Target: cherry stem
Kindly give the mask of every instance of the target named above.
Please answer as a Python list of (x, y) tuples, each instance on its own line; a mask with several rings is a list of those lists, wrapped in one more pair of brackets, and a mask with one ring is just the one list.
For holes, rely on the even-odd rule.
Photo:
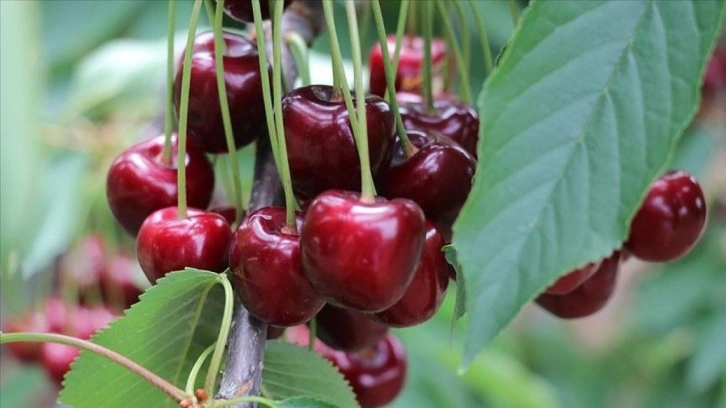
[(215, 350), (215, 344), (212, 344), (204, 350), (204, 351), (198, 358), (192, 368), (188, 377), (186, 385), (185, 390), (188, 394), (193, 395), (198, 374), (202, 366), (211, 353)]
[(518, 5), (516, 4), (516, 0), (508, 0), (510, 11), (514, 25), (516, 26), (518, 23), (520, 12)]
[[(399, 10), (399, 14), (397, 23), (396, 36), (395, 48), (393, 62), (394, 72), (398, 72), (398, 68), (402, 45), (402, 40), (408, 14), (409, 6), (409, 0), (402, 0), (400, 6)], [(367, 7), (366, 10), (370, 10)]]
[(205, 381), (205, 390), (209, 395), (213, 395), (216, 380), (220, 367), (229, 335), (231, 325), (234, 306), (234, 293), (226, 273), (219, 274), (218, 281), (224, 286), (225, 296), (225, 304), (219, 333), (210, 362)]
[(26, 332), (10, 333), (4, 333), (0, 332), (0, 344), (15, 342), (48, 342), (62, 344), (90, 351), (108, 359), (128, 369), (151, 383), (177, 402), (191, 397), (182, 390), (144, 367), (124, 356), (114, 351), (100, 345), (88, 341), (65, 335), (48, 333), (30, 333)]
[(457, 41), (455, 40), (456, 36), (454, 31), (445, 5), (440, 1), (435, 2), (441, 15), (445, 30), (448, 36), (452, 38), (452, 45), (454, 49), (455, 57), (460, 79), (462, 99), (465, 103), (470, 104), (472, 99), (470, 84), (467, 66), (465, 66), (465, 61), (462, 55), (462, 51)]
[(226, 51), (226, 45), (223, 36), (222, 28), (223, 22), (223, 12), (224, 0), (218, 0), (217, 3), (215, 17), (212, 24), (214, 35), (214, 46), (216, 77), (220, 108), (229, 158), (228, 163), (229, 167), (229, 171), (232, 177), (234, 203), (237, 214), (241, 214), (243, 210), (243, 204), (241, 188), (241, 177), (236, 155), (236, 148), (234, 140), (224, 74), (224, 55)]
[(290, 50), (295, 62), (301, 81), (302, 86), (309, 86), (311, 82), (310, 76), (308, 47), (301, 35), (295, 32), (291, 32), (286, 35), (285, 40)]
[(188, 111), (191, 76), (191, 63), (194, 41), (201, 7), (203, 0), (195, 0), (190, 20), (182, 72), (181, 98), (180, 105), (177, 166), (178, 174), (177, 180), (178, 186), (178, 213), (180, 219), (186, 217), (187, 211), (186, 188), (186, 150)]
[(466, 16), (464, 11), (463, 6), (460, 1), (455, 1), (457, 2), (453, 2), (460, 24), (460, 32), (462, 40), (463, 53), (463, 57), (467, 71), (467, 73), (471, 63), (471, 43), (469, 22)]
[(172, 163), (172, 147), (171, 136), (173, 129), (173, 88), (174, 66), (174, 41), (175, 19), (175, 0), (169, 0), (168, 6), (167, 45), (167, 61), (166, 84), (166, 98), (165, 121), (164, 129), (165, 139), (164, 148), (162, 158), (162, 162), (167, 165)]
[(417, 151), (416, 147), (411, 144), (406, 131), (400, 114), (398, 102), (396, 98), (395, 83), (395, 73), (391, 61), (386, 37), (386, 33), (381, 10), (379, 0), (374, 0), (372, 3), (374, 16), (378, 37), (382, 52), (384, 68), (386, 79), (390, 104), (395, 117), (398, 134), (403, 150), (408, 158)]
[(210, 408), (218, 408), (231, 406), (243, 402), (251, 402), (264, 405), (270, 408), (277, 408), (278, 404), (271, 400), (263, 397), (253, 396), (247, 396), (226, 400), (213, 400), (207, 404)]
[(424, 43), (424, 61), (423, 72), (424, 98), (429, 113), (433, 114), (434, 110), (433, 81), (432, 66), (433, 62), (431, 49), (432, 45), (433, 15), (432, 3), (430, 1), (423, 4), (423, 21)]
[(314, 345), (317, 333), (317, 322), (316, 318), (314, 318), (310, 320), (309, 325), (308, 348), (309, 351), (314, 351)]
[(204, 0), (204, 4), (208, 22), (209, 26), (213, 28), (215, 23), (215, 9), (213, 4), (212, 3), (213, 0)]
[(417, 26), (416, 28), (417, 20), (416, 22), (418, 10), (419, 1), (414, 1), (411, 5), (411, 12), (407, 20), (407, 32), (410, 36), (414, 36), (417, 32)]
[(478, 7), (474, 0), (470, 0), (468, 1), (476, 22), (476, 29), (477, 29), (482, 47), (482, 54), (485, 60), (485, 66), (487, 77), (491, 74), (494, 68), (493, 59), (485, 24)]

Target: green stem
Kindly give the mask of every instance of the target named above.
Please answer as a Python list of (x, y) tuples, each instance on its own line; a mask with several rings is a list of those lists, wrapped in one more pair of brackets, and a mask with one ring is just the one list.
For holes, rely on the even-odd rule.
[(417, 31), (417, 26), (416, 28), (418, 10), (419, 0), (414, 0), (411, 5), (411, 11), (408, 17), (407, 22), (407, 33), (411, 36), (416, 35)]
[(180, 105), (177, 165), (178, 173), (177, 179), (178, 187), (178, 213), (180, 219), (186, 217), (187, 210), (186, 189), (186, 150), (188, 111), (191, 76), (191, 63), (193, 47), (200, 11), (203, 0), (195, 0), (190, 20), (186, 45), (182, 74), (181, 97)]
[(432, 3), (428, 1), (423, 4), (423, 21), (424, 43), (424, 55), (423, 78), (423, 83), (424, 97), (429, 113), (434, 113), (433, 81), (432, 66), (433, 65), (431, 47), (432, 49), (433, 14)]
[(214, 400), (206, 404), (211, 408), (218, 408), (231, 406), (240, 403), (247, 402), (251, 402), (264, 405), (270, 408), (276, 408), (279, 406), (275, 402), (269, 399), (263, 397), (253, 396), (247, 396), (226, 400)]
[(212, 344), (204, 350), (204, 352), (200, 355), (192, 368), (188, 377), (186, 385), (185, 390), (187, 394), (193, 395), (195, 390), (195, 386), (198, 374), (202, 366), (211, 353), (215, 350), (215, 344)]
[[(461, 87), (462, 99), (465, 103), (470, 104), (472, 100), (470, 84), (468, 75), (468, 71), (463, 58), (461, 49), (455, 39), (452, 43), (454, 50), (458, 70), (461, 83)], [(436, 5), (438, 8), (441, 15), (445, 30), (450, 37), (455, 38), (455, 34), (445, 6), (441, 1), (436, 1)]]
[(218, 0), (217, 2), (215, 18), (212, 25), (214, 33), (214, 51), (215, 57), (216, 79), (221, 113), (225, 137), (229, 156), (228, 161), (229, 167), (229, 171), (232, 177), (234, 203), (237, 214), (241, 214), (243, 210), (243, 203), (241, 187), (241, 177), (236, 155), (236, 146), (234, 140), (224, 74), (224, 57), (226, 46), (223, 38), (222, 27), (224, 0)]
[(24, 332), (16, 333), (4, 333), (0, 332), (0, 344), (15, 342), (47, 342), (63, 344), (92, 352), (108, 359), (124, 367), (148, 381), (177, 402), (191, 397), (182, 390), (137, 363), (122, 355), (114, 351), (92, 342), (64, 335), (47, 333), (28, 333)]
[(214, 27), (215, 17), (214, 5), (212, 3), (213, 0), (205, 0), (204, 3), (208, 23), (210, 27)]
[(166, 84), (166, 98), (165, 121), (164, 131), (165, 137), (165, 141), (162, 159), (163, 164), (172, 164), (172, 146), (171, 137), (173, 125), (173, 92), (174, 70), (174, 41), (175, 19), (175, 0), (169, 0), (169, 6), (167, 32), (167, 61)]
[(400, 5), (396, 33), (396, 49), (395, 47), (393, 62), (394, 72), (398, 72), (398, 66), (400, 58), (401, 50), (402, 46), (401, 45), (406, 23), (409, 7), (409, 0), (402, 0)]
[(310, 351), (314, 351), (314, 347), (317, 333), (317, 322), (316, 318), (314, 318), (310, 320), (309, 329), (308, 344), (308, 348)]
[(294, 30), (286, 35), (286, 42), (293, 56), (301, 81), (303, 87), (310, 85), (311, 81), (310, 76), (308, 47), (301, 35)]
[(390, 59), (390, 55), (386, 38), (386, 33), (379, 0), (373, 0), (373, 12), (379, 41), (381, 45), (384, 67), (388, 89), (388, 93), (392, 110), (395, 116), (398, 133), (404, 152), (410, 157), (417, 149), (411, 144), (406, 131), (403, 125), (395, 92), (395, 74)]
[(463, 58), (468, 72), (471, 62), (471, 42), (469, 22), (464, 11), (463, 6), (460, 1), (453, 2), (460, 24), (460, 32), (462, 40), (463, 54)]
[(219, 334), (217, 340), (207, 373), (204, 390), (210, 395), (213, 395), (216, 380), (222, 360), (227, 342), (231, 325), (234, 306), (234, 293), (226, 273), (219, 274), (219, 282), (223, 285), (225, 293), (225, 304)]
[(474, 0), (468, 0), (471, 9), (476, 21), (476, 26), (482, 46), (482, 54), (485, 60), (485, 66), (487, 77), (491, 74), (494, 66), (493, 62), (493, 58), (484, 21), (479, 10), (479, 9)]
[(519, 17), (520, 15), (520, 11), (518, 6), (516, 2), (516, 0), (508, 0), (508, 2), (512, 18), (515, 27), (518, 23)]
[[(360, 37), (360, 45), (361, 49), (365, 49), (365, 45), (367, 42), (369, 34), (369, 27), (371, 23), (371, 10), (364, 1), (362, 4), (362, 14), (360, 28), (361, 26)], [(401, 9), (403, 6), (403, 2), (408, 2), (408, 0), (402, 0)]]

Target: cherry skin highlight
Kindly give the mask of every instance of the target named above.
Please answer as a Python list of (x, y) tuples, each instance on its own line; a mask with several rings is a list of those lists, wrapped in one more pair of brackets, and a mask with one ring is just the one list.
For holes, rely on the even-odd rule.
[(317, 337), (328, 346), (334, 349), (344, 351), (357, 351), (376, 344), (385, 337), (389, 330), (387, 326), (375, 320), (370, 316), (354, 310), (327, 305), (321, 309), (316, 318)]

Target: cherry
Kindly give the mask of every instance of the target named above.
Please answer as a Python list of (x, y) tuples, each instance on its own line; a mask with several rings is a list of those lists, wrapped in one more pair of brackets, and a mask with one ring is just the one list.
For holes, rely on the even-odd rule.
[[(226, 45), (223, 58), (225, 83), (235, 144), (238, 149), (252, 142), (259, 135), (264, 134), (266, 127), (261, 77), (256, 46), (244, 36), (226, 32), (222, 34)], [(188, 133), (189, 141), (199, 146), (201, 150), (211, 153), (223, 153), (228, 151), (222, 119), (216, 77), (214, 36), (212, 31), (199, 34), (195, 39), (193, 47), (188, 113)], [(179, 67), (174, 83), (174, 105), (178, 114), (180, 107), (182, 70), (183, 60), (179, 62)]]
[(404, 199), (386, 200), (378, 196), (370, 202), (361, 201), (359, 193), (336, 190), (330, 190), (319, 195), (309, 206), (302, 229), (301, 242), (303, 269), (306, 277), (316, 291), (328, 301), (335, 305), (352, 308), (365, 312), (376, 312), (390, 307), (400, 299), (413, 278), (422, 253), (425, 236), (425, 219), (422, 211), (414, 202)]
[(704, 197), (700, 186), (693, 176), (683, 171), (672, 171), (667, 173), (652, 184), (641, 206), (631, 224), (631, 230), (625, 246), (630, 253), (642, 260), (653, 262), (665, 262), (675, 260), (689, 252), (699, 239), (704, 229), (707, 211)]
[[(249, 312), (269, 324), (286, 327), (302, 324), (311, 319), (324, 306), (324, 301), (314, 290), (303, 275), (300, 254), (300, 237), (297, 231), (289, 229), (286, 225), (286, 209), (281, 207), (263, 207), (244, 219), (232, 237), (229, 259), (229, 264), (233, 271), (233, 282), (243, 305), (247, 308)], [(298, 214), (298, 224), (302, 225), (302, 217)]]
[(117, 253), (112, 255), (107, 261), (106, 267), (104, 272), (101, 276), (101, 285), (104, 294), (104, 298), (114, 305), (120, 305), (127, 308), (138, 301), (139, 297), (143, 292), (141, 283), (137, 277), (141, 272), (137, 273), (138, 264), (136, 259), (122, 253)]
[(242, 211), (241, 217), (238, 218), (237, 211), (235, 207), (230, 205), (219, 205), (221, 206), (216, 206), (207, 210), (210, 212), (219, 214), (223, 216), (227, 221), (231, 225), (235, 224), (246, 216), (246, 211)]
[(367, 315), (357, 311), (349, 309), (335, 307), (327, 304), (318, 314), (316, 318), (317, 337), (327, 345), (337, 350), (348, 351), (356, 351), (376, 344), (387, 334), (389, 330), (387, 326), (376, 321)]
[(393, 162), (388, 172), (378, 179), (381, 186), (382, 195), (390, 198), (399, 197), (411, 199), (421, 206), (428, 219), (435, 221), (442, 219), (455, 219), (471, 188), (476, 165), (475, 159), (460, 146), (448, 138), (439, 134), (416, 131), (408, 131), (410, 142), (420, 149), (412, 156), (405, 160), (399, 141), (396, 146)]
[[(7, 318), (3, 331), (8, 332), (22, 332), (45, 333), (49, 331), (49, 327), (48, 322), (44, 314), (38, 311), (34, 311), (15, 318)], [(14, 357), (21, 361), (27, 362), (32, 361), (38, 358), (42, 344), (38, 342), (12, 342), (6, 344), (9, 351)]]
[(556, 316), (566, 319), (571, 319), (585, 317), (594, 314), (605, 306), (613, 294), (621, 258), (621, 253), (617, 251), (609, 257), (603, 260), (592, 276), (571, 292), (563, 295), (542, 294), (535, 300), (539, 305)]
[[(395, 78), (396, 91), (402, 91), (416, 93), (421, 93), (423, 88), (424, 49), (425, 43), (422, 37), (403, 36), (401, 44), (401, 49), (398, 67)], [(371, 50), (369, 56), (370, 82), (370, 93), (383, 97), (387, 86), (383, 61), (381, 45), (377, 42)], [(432, 67), (434, 94), (443, 90), (444, 85), (443, 76), (445, 67), (447, 63), (447, 55), (446, 44), (443, 40), (434, 38), (431, 45)], [(387, 40), (390, 59), (392, 59), (396, 49), (396, 36), (389, 36)], [(453, 72), (452, 66), (449, 72)]]
[[(303, 199), (310, 199), (327, 189), (337, 189), (360, 190), (361, 174), (358, 152), (355, 143), (346, 107), (342, 99), (333, 99), (333, 88), (329, 86), (317, 85), (294, 89), (283, 98), (282, 111), (287, 149), (293, 186), (297, 195)], [(390, 161), (394, 142), (394, 118), (389, 105), (382, 99), (376, 96), (366, 96), (366, 113), (371, 170), (374, 176), (386, 168)]]
[(68, 317), (74, 319), (70, 322), (74, 329), (74, 332), (68, 333), (82, 339), (88, 339), (99, 330), (107, 327), (117, 316), (111, 309), (105, 306), (99, 306), (88, 308), (81, 306), (74, 311), (74, 314), (69, 314)]
[(97, 292), (100, 288), (101, 277), (105, 271), (105, 243), (102, 237), (97, 234), (89, 234), (82, 239), (79, 244), (70, 251), (62, 255), (58, 263), (58, 268), (62, 279), (70, 279), (77, 288), (82, 296), (89, 297), (93, 292)]
[[(224, 9), (225, 13), (235, 20), (243, 22), (252, 23), (254, 19), (252, 7), (252, 0), (224, 0)], [(271, 15), (271, 9), (269, 0), (260, 0), (260, 8), (262, 19), (269, 19)], [(284, 0), (284, 7), (286, 8), (294, 0)]]
[(598, 267), (599, 266), (592, 263), (590, 263), (580, 268), (576, 269), (567, 273), (559, 278), (545, 290), (545, 294), (562, 295), (572, 292), (574, 290), (587, 280), (594, 274)]
[(458, 143), (473, 157), (477, 156), (477, 146), (480, 123), (478, 115), (474, 108), (462, 102), (450, 99), (436, 98), (433, 111), (429, 111), (426, 103), (419, 96), (419, 101), (401, 104), (400, 111), (405, 128), (413, 130), (420, 130), (426, 132), (436, 131)]
[[(177, 140), (175, 134), (172, 139), (173, 162), (166, 164), (162, 159), (164, 144), (163, 135), (139, 143), (122, 152), (112, 163), (107, 175), (107, 197), (110, 209), (121, 226), (133, 236), (136, 236), (141, 225), (148, 215), (157, 210), (177, 204)], [(214, 173), (211, 163), (203, 153), (189, 144), (186, 153), (186, 184), (188, 205), (197, 208), (205, 208), (210, 202), (214, 185)]]
[(141, 266), (147, 278), (152, 284), (169, 272), (183, 269), (189, 267), (218, 272), (224, 271), (227, 266), (227, 256), (231, 233), (229, 225), (221, 215), (191, 208), (187, 209), (187, 216), (179, 219), (177, 207), (169, 207), (153, 213), (145, 220), (139, 232), (137, 240), (137, 255)]
[(281, 327), (271, 326), (271, 325), (267, 327), (267, 331), (266, 338), (268, 340), (272, 340), (280, 338), (285, 332), (285, 328)]
[(65, 303), (58, 297), (50, 297), (45, 302), (43, 311), (48, 324), (48, 332), (55, 333), (63, 333), (65, 328), (69, 312)]
[(40, 351), (40, 362), (51, 380), (57, 385), (60, 386), (65, 375), (69, 371), (72, 361), (78, 356), (79, 352), (76, 348), (62, 344), (54, 343), (42, 343)]
[(441, 249), (445, 244), (443, 237), (433, 223), (427, 222), (426, 238), (422, 257), (414, 278), (401, 299), (391, 307), (375, 314), (376, 318), (392, 327), (407, 327), (419, 324), (428, 320), (435, 314), (442, 302), (449, 282), (449, 277), (453, 268), (449, 265)]

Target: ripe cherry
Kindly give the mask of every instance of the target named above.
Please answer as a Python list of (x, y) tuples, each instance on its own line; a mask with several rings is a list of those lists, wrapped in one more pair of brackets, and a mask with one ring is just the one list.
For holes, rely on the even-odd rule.
[[(250, 23), (254, 21), (252, 5), (252, 0), (224, 0), (224, 10), (227, 15), (238, 21)], [(269, 19), (271, 15), (271, 5), (269, 0), (260, 0), (260, 8), (262, 19)], [(294, 0), (284, 0), (284, 7), (286, 8)]]
[[(347, 110), (342, 99), (333, 99), (333, 88), (329, 86), (317, 85), (294, 89), (283, 98), (282, 109), (286, 141), (293, 186), (298, 197), (304, 199), (311, 199), (325, 190), (335, 189), (360, 190), (361, 179), (359, 158), (353, 135)], [(389, 105), (382, 99), (376, 96), (366, 96), (366, 113), (371, 170), (374, 176), (386, 168), (390, 161), (394, 142), (394, 118)]]
[[(397, 91), (416, 93), (421, 93), (423, 88), (424, 47), (425, 43), (422, 37), (403, 36), (401, 44), (401, 49), (398, 68), (395, 77), (395, 86)], [(370, 93), (383, 97), (386, 89), (386, 81), (381, 45), (377, 42), (371, 50), (369, 57), (370, 79)], [(446, 44), (443, 40), (435, 38), (432, 42), (431, 49), (432, 63), (433, 89), (435, 95), (444, 89), (444, 75), (448, 61), (447, 56)], [(390, 59), (393, 59), (396, 48), (396, 41), (395, 36), (388, 36), (387, 41)], [(448, 68), (449, 72), (453, 72), (453, 62)]]
[(67, 283), (70, 282), (77, 288), (82, 297), (89, 298), (94, 294), (98, 297), (101, 283), (101, 278), (105, 271), (106, 266), (105, 253), (106, 249), (104, 240), (99, 234), (90, 234), (80, 239), (82, 240), (69, 251), (62, 255), (57, 265), (58, 272), (63, 280)]
[(559, 295), (563, 295), (573, 291), (592, 276), (598, 268), (597, 264), (590, 263), (580, 268), (576, 269), (567, 273), (559, 278), (545, 290), (545, 294)]
[(368, 315), (362, 313), (354, 310), (327, 305), (318, 313), (316, 319), (317, 337), (327, 345), (337, 350), (346, 351), (357, 351), (376, 344), (385, 337), (389, 330), (387, 326), (374, 320)]
[(104, 298), (112, 305), (127, 308), (138, 301), (139, 297), (143, 292), (143, 286), (140, 280), (144, 277), (138, 269), (139, 268), (137, 260), (126, 254), (120, 252), (110, 256), (107, 260), (105, 270), (101, 277), (101, 286), (103, 290)]
[(422, 253), (425, 236), (425, 219), (422, 211), (414, 202), (404, 199), (386, 200), (377, 196), (370, 202), (361, 201), (359, 193), (336, 190), (330, 190), (318, 196), (309, 206), (302, 229), (301, 242), (303, 269), (306, 277), (316, 291), (328, 301), (335, 305), (352, 308), (364, 312), (376, 312), (390, 307), (400, 299), (413, 278)]
[(542, 294), (535, 300), (539, 305), (556, 316), (566, 319), (572, 319), (584, 317), (591, 315), (602, 309), (611, 297), (614, 291), (621, 258), (621, 253), (617, 251), (609, 257), (603, 260), (593, 275), (587, 280), (571, 292), (563, 295)]
[(706, 220), (706, 204), (700, 185), (691, 175), (683, 171), (673, 171), (667, 173), (652, 184), (631, 225), (631, 231), (625, 246), (630, 253), (642, 260), (653, 262), (665, 262), (674, 260), (686, 254), (698, 241), (704, 229)]
[(407, 327), (416, 325), (427, 321), (435, 314), (444, 298), (452, 268), (448, 263), (441, 249), (445, 244), (443, 237), (433, 223), (427, 222), (426, 240), (422, 257), (414, 278), (401, 299), (391, 307), (374, 315), (379, 320), (393, 327)]
[[(233, 282), (242, 303), (249, 312), (269, 324), (286, 327), (302, 324), (311, 319), (324, 306), (324, 301), (315, 291), (303, 275), (300, 254), (300, 237), (296, 229), (289, 229), (286, 224), (286, 209), (281, 207), (263, 207), (244, 219), (233, 236), (230, 250), (229, 263), (233, 271)], [(298, 224), (302, 225), (302, 217), (298, 215)]]
[[(107, 197), (110, 209), (121, 226), (133, 236), (136, 236), (144, 220), (154, 211), (177, 204), (177, 140), (175, 135), (172, 139), (172, 163), (164, 163), (162, 158), (164, 145), (164, 135), (141, 142), (127, 149), (116, 158), (109, 169), (107, 179)], [(205, 208), (210, 202), (214, 185), (214, 173), (211, 163), (203, 153), (189, 144), (186, 153), (186, 184), (188, 205), (197, 208)]]
[(76, 348), (62, 344), (54, 343), (42, 343), (39, 359), (48, 376), (56, 385), (60, 386), (65, 375), (69, 371), (72, 361), (78, 356), (79, 352)]
[[(35, 311), (16, 317), (9, 317), (5, 322), (3, 331), (8, 332), (23, 332), (44, 333), (49, 332), (49, 327), (47, 319), (43, 313), (39, 311)], [(36, 342), (12, 342), (6, 344), (8, 350), (13, 356), (21, 361), (27, 362), (36, 360), (39, 356), (42, 343)]]
[(187, 209), (187, 216), (179, 219), (177, 207), (169, 207), (155, 212), (148, 217), (141, 227), (137, 240), (137, 255), (141, 266), (146, 276), (152, 284), (169, 272), (173, 271), (182, 270), (186, 267), (196, 268), (220, 273), (226, 269), (228, 262), (227, 258), (231, 234), (229, 225), (221, 215), (191, 208)]
[[(238, 149), (248, 144), (264, 133), (266, 124), (262, 91), (262, 83), (256, 47), (250, 40), (241, 35), (225, 32), (223, 36), (226, 47), (224, 53), (224, 77), (235, 145)], [(193, 48), (188, 113), (188, 140), (204, 151), (211, 153), (223, 153), (228, 151), (224, 132), (216, 78), (214, 36), (212, 31), (199, 34), (195, 39)], [(174, 104), (178, 113), (181, 99), (182, 59), (174, 83)]]

